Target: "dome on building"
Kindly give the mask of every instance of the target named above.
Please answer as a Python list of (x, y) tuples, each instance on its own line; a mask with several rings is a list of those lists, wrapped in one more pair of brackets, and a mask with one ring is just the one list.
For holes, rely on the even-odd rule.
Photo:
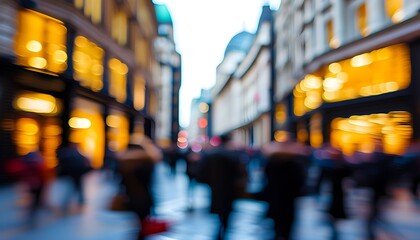
[(237, 34), (231, 39), (226, 48), (224, 56), (225, 56), (230, 52), (234, 51), (238, 51), (247, 52), (251, 46), (254, 39), (254, 35), (246, 31), (243, 31)]
[(155, 8), (156, 16), (158, 24), (173, 24), (171, 15), (166, 5), (162, 4), (155, 4)]

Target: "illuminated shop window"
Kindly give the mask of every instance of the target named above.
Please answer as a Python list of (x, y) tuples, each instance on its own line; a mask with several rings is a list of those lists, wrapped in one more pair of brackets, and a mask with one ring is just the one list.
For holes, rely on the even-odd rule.
[(116, 10), (113, 15), (112, 20), (112, 30), (111, 28), (112, 33), (112, 37), (121, 45), (125, 45), (127, 42), (128, 22), (126, 13), (121, 10)]
[(287, 112), (286, 105), (284, 104), (278, 104), (276, 105), (275, 116), (275, 120), (277, 124), (281, 124), (285, 123), (285, 122), (287, 118)]
[(134, 104), (134, 108), (137, 110), (141, 110), (144, 108), (145, 104), (145, 98), (146, 90), (145, 81), (143, 77), (141, 75), (137, 74), (135, 78), (135, 79), (133, 91), (134, 100), (133, 98)]
[(62, 134), (61, 121), (56, 118), (47, 118), (43, 125), (41, 139), (41, 147), (42, 151), (47, 167), (51, 168), (56, 167), (58, 162), (56, 156), (56, 152), (61, 143)]
[(90, 17), (91, 21), (96, 24), (101, 22), (102, 18), (102, 0), (74, 0), (74, 4), (78, 9), (82, 10), (85, 16)]
[(359, 32), (361, 35), (362, 36), (367, 36), (369, 32), (368, 25), (368, 21), (367, 12), (366, 3), (364, 3), (360, 5), (357, 10), (357, 17), (356, 15), (357, 21), (357, 25)]
[(60, 120), (56, 118), (47, 118), (43, 120), (38, 121), (32, 118), (20, 118), (15, 121), (14, 137), (14, 141), (16, 145), (17, 153), (21, 156), (33, 151), (40, 151), (44, 158), (46, 167), (51, 168), (55, 167), (57, 165), (56, 152), (57, 149), (61, 143), (61, 139), (62, 129), (60, 125)]
[(108, 139), (108, 145), (112, 150), (117, 151), (121, 151), (126, 149), (128, 145), (129, 141), (129, 121), (127, 117), (122, 113), (117, 111), (112, 111), (109, 113), (111, 114), (106, 117), (106, 123), (109, 128), (107, 133)]
[(91, 162), (91, 166), (95, 168), (100, 168), (103, 163), (105, 141), (104, 120), (102, 116), (102, 113), (95, 108), (90, 108), (89, 105), (81, 106), (78, 104), (76, 109), (71, 112), (71, 116), (69, 120), (68, 124), (71, 129), (70, 136), (70, 142), (79, 143), (80, 150), (82, 154), (86, 156)]
[(40, 134), (40, 126), (38, 122), (34, 119), (30, 118), (19, 118), (16, 122), (14, 134), (14, 139), (16, 146), (17, 153), (22, 156), (30, 152), (39, 150)]
[(65, 71), (67, 67), (66, 38), (67, 34), (67, 30), (62, 22), (46, 15), (30, 10), (23, 10), (19, 11), (17, 21), (17, 31), (14, 48), (18, 57), (17, 64), (40, 70), (48, 71), (54, 73), (61, 73)]
[(318, 108), (322, 103), (322, 78), (318, 75), (309, 74), (298, 84), (296, 86), (293, 92), (294, 96), (294, 112), (296, 116), (301, 116), (305, 113), (311, 110)]
[(144, 67), (147, 67), (149, 62), (149, 52), (147, 42), (146, 40), (142, 38), (138, 38), (135, 43), (135, 56), (137, 63)]
[(349, 118), (338, 118), (334, 119), (331, 125), (331, 142), (334, 146), (342, 149), (344, 153), (349, 155), (357, 151), (368, 153), (373, 152), (375, 145), (374, 139), (381, 139), (384, 147), (384, 152), (394, 154), (402, 154), (407, 147), (409, 143), (413, 133), (410, 113), (403, 111), (394, 111), (387, 113), (380, 113), (367, 115), (353, 116)]
[(82, 86), (92, 89), (94, 91), (100, 91), (103, 87), (103, 63), (104, 51), (94, 43), (90, 41), (86, 38), (82, 36), (77, 36), (75, 39), (75, 44), (73, 56), (74, 74), (74, 78), (79, 81)]
[(61, 101), (50, 95), (46, 94), (39, 93), (33, 92), (29, 92), (24, 91), (17, 94), (14, 100), (13, 104), (14, 108), (21, 111), (28, 112), (36, 113), (46, 115), (55, 115), (59, 114), (62, 108)]
[(318, 71), (312, 74), (308, 74), (295, 88), (293, 92), (294, 96), (294, 115), (301, 116), (310, 111), (319, 107), (324, 102), (336, 102), (363, 97), (383, 94), (400, 90), (408, 87), (411, 80), (410, 76), (411, 72), (409, 50), (408, 46), (404, 44), (398, 44), (357, 55), (352, 58), (332, 63), (323, 67)]
[(110, 73), (109, 82), (109, 91), (110, 95), (114, 97), (120, 102), (124, 102), (126, 99), (126, 93), (127, 77), (128, 69), (127, 65), (118, 60), (118, 59), (113, 58), (109, 60), (108, 65)]
[(403, 10), (404, 4), (404, 0), (385, 0), (385, 4), (386, 12), (388, 16), (392, 21), (393, 23), (397, 23), (402, 21), (404, 17)]

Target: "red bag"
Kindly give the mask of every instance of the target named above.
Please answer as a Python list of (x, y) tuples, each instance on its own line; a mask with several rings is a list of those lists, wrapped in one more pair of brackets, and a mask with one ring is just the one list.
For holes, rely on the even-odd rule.
[(169, 228), (169, 224), (167, 221), (154, 219), (148, 217), (141, 222), (141, 228), (140, 235), (142, 236), (146, 236), (163, 232), (167, 231)]

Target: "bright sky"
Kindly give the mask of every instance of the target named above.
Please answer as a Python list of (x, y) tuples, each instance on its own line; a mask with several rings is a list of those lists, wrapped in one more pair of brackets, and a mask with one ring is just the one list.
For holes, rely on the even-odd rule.
[(206, 89), (210, 88), (215, 84), (216, 74), (216, 67), (223, 61), (224, 52), (230, 40), (238, 33), (245, 30), (250, 32), (255, 33), (263, 5), (269, 3), (272, 9), (277, 9), (281, 0), (154, 0), (155, 3), (166, 5), (172, 17), (174, 28), (174, 36), (177, 51), (181, 54), (182, 60), (182, 74), (181, 72), (182, 83), (180, 91), (180, 126), (187, 127), (190, 120), (190, 107), (192, 99), (199, 97), (202, 88)]

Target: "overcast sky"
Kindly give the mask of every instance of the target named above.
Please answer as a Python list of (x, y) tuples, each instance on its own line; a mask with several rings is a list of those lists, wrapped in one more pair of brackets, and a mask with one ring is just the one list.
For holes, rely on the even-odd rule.
[(165, 4), (169, 10), (174, 24), (174, 36), (177, 51), (182, 55), (182, 83), (180, 93), (180, 123), (183, 128), (188, 126), (190, 119), (190, 105), (193, 98), (199, 97), (202, 88), (208, 89), (214, 85), (216, 76), (216, 68), (222, 61), (226, 47), (233, 36), (242, 31), (247, 31), (255, 33), (263, 4), (270, 4), (272, 9), (277, 9), (281, 0), (154, 0), (154, 3)]

